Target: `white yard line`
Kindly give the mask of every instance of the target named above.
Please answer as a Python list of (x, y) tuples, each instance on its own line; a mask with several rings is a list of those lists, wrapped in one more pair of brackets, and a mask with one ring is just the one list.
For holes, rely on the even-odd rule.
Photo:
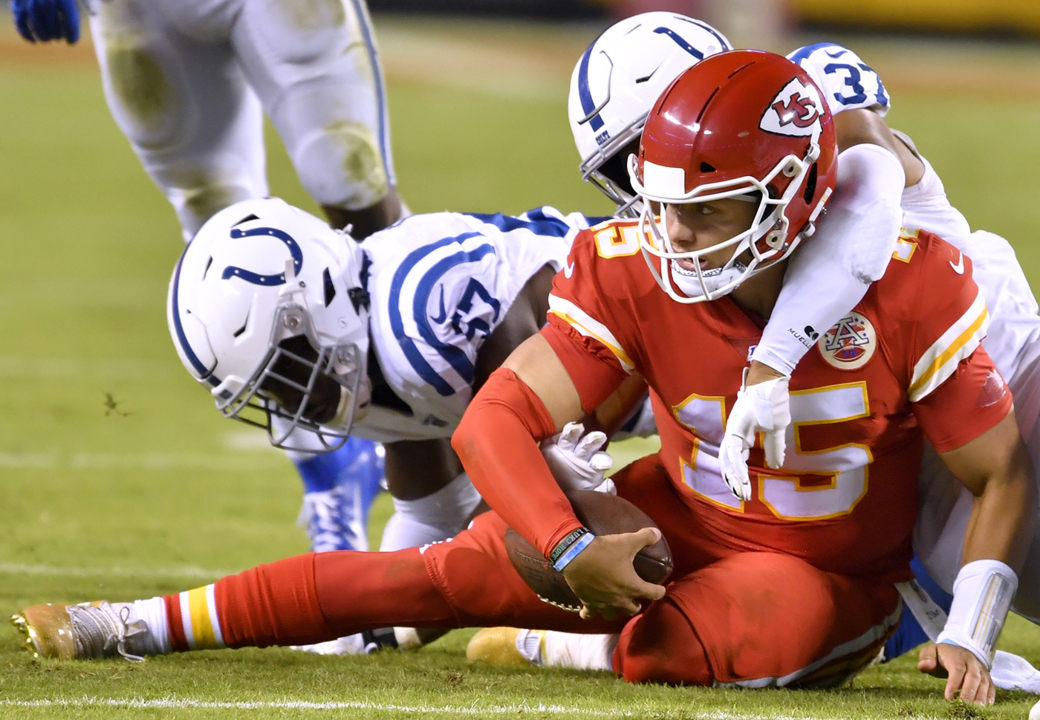
[(190, 566), (147, 568), (129, 568), (111, 567), (107, 568), (91, 567), (66, 567), (9, 563), (0, 563), (0, 574), (76, 577), (122, 577), (215, 579), (240, 572), (240, 570), (212, 569)]
[[(0, 700), (0, 706), (28, 708), (75, 707), (104, 707), (138, 709), (175, 709), (186, 708), (248, 710), (288, 709), (325, 711), (362, 710), (392, 713), (437, 714), (458, 716), (547, 714), (551, 715), (597, 717), (632, 717), (646, 712), (598, 710), (571, 706), (542, 705), (434, 706), (413, 706), (360, 701), (356, 702), (313, 702), (293, 700), (272, 701), (214, 702), (186, 698), (130, 699), (85, 697), (75, 700)], [(686, 709), (675, 713), (684, 718), (706, 720), (845, 720), (837, 718), (820, 718), (804, 715), (795, 716), (746, 714), (715, 711), (692, 713)], [(655, 712), (655, 716), (668, 717), (669, 711)], [(919, 720), (940, 720), (932, 717), (915, 716)]]
[(0, 452), (0, 469), (112, 470), (117, 469), (142, 470), (208, 470), (224, 472), (235, 471), (253, 471), (277, 468), (290, 469), (289, 463), (276, 453), (244, 452), (227, 455), (158, 453), (75, 453), (69, 454)]
[(412, 706), (364, 702), (315, 702), (288, 700), (278, 701), (216, 702), (179, 698), (149, 699), (121, 699), (85, 697), (77, 700), (0, 700), (0, 706), (26, 707), (121, 707), (137, 709), (199, 708), (246, 710), (284, 709), (323, 710), (361, 710), (431, 714), (468, 715), (490, 714), (513, 715), (529, 713), (536, 713), (571, 716), (610, 717), (630, 717), (633, 713), (616, 711), (601, 711), (581, 708), (552, 705), (519, 705), (476, 707), (468, 706)]

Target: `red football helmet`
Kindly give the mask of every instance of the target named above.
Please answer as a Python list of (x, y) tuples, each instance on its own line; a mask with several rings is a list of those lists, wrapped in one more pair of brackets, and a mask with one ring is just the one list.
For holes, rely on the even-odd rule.
[[(640, 232), (643, 255), (661, 286), (674, 299), (687, 304), (724, 296), (747, 278), (785, 259), (815, 228), (814, 223), (832, 193), (836, 176), (836, 142), (832, 119), (819, 89), (801, 67), (781, 56), (761, 51), (736, 50), (709, 57), (683, 73), (666, 89), (647, 118), (638, 158), (631, 156), (629, 170), (633, 185), (644, 201)], [(711, 248), (688, 252), (676, 251), (669, 238), (666, 223), (655, 220), (653, 207), (674, 204), (703, 202), (741, 196), (759, 204), (749, 230)], [(699, 262), (685, 264), (698, 268), (691, 271), (673, 261), (684, 258), (695, 259), (726, 246), (734, 249), (724, 267), (702, 270)]]

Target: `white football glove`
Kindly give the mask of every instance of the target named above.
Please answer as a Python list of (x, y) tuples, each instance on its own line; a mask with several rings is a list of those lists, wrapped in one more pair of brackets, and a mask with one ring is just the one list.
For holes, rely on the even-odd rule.
[(788, 383), (789, 377), (781, 377), (741, 389), (727, 422), (719, 453), (719, 458), (722, 475), (727, 485), (736, 497), (745, 501), (750, 500), (751, 488), (747, 464), (750, 449), (755, 441), (757, 433), (763, 432), (765, 456), (767, 466), (776, 469), (782, 466), (785, 455), (785, 435), (787, 426), (791, 423)]
[(605, 478), (605, 473), (613, 467), (613, 460), (607, 452), (600, 450), (607, 441), (606, 435), (599, 431), (590, 432), (583, 437), (584, 427), (581, 423), (572, 422), (567, 424), (559, 434), (541, 443), (541, 451), (550, 470), (560, 486), (565, 491), (578, 490), (595, 490), (615, 494), (613, 482)]

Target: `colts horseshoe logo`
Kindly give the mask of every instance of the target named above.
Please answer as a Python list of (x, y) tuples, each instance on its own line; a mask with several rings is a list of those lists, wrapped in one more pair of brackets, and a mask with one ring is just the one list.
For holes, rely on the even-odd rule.
[[(234, 239), (265, 235), (277, 238), (287, 246), (293, 261), (294, 271), (297, 275), (302, 267), (303, 255), (298, 243), (289, 235), (283, 231), (268, 227), (262, 227), (244, 231), (236, 229), (231, 230), (230, 237)], [(284, 271), (278, 274), (262, 275), (237, 266), (227, 266), (222, 273), (222, 279), (228, 279), (232, 277), (238, 277), (249, 283), (264, 286), (274, 286), (286, 284), (286, 277)]]

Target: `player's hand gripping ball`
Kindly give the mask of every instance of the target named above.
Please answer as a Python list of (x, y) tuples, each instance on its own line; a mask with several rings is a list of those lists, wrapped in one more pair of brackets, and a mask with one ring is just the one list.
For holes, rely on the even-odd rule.
[[(581, 609), (582, 604), (561, 573), (554, 570), (548, 560), (530, 543), (512, 529), (507, 529), (505, 536), (505, 547), (515, 569), (528, 586), (544, 601), (575, 613)], [(595, 536), (635, 532), (646, 527), (657, 527), (652, 519), (630, 502), (614, 495), (587, 490), (576, 490), (566, 494), (578, 518)], [(664, 584), (672, 572), (673, 565), (668, 545), (663, 536), (657, 542), (640, 550), (633, 560), (634, 569), (643, 580), (657, 584)]]

